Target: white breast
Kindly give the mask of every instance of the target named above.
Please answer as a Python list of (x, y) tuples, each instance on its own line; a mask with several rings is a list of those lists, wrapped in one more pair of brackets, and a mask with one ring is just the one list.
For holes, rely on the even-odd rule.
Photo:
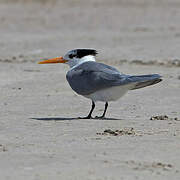
[(122, 97), (124, 95), (125, 95), (126, 92), (130, 89), (128, 85), (123, 85), (125, 86), (116, 86), (109, 88), (105, 88), (107, 89), (100, 90), (88, 95), (84, 95), (85, 97), (90, 99), (94, 101), (101, 101), (106, 102), (111, 101), (115, 101)]

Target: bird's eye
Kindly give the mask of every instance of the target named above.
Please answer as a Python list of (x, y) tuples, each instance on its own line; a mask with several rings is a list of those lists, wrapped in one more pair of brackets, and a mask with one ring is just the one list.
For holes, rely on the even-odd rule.
[(71, 59), (75, 56), (72, 54), (70, 54), (69, 57)]

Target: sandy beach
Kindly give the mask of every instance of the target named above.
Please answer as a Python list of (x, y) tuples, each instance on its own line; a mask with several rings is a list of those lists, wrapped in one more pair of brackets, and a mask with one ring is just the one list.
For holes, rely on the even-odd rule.
[[(157, 1), (139, 0), (102, 0), (96, 1), (70, 0), (66, 1), (56, 0), (33, 0), (0, 0), (0, 85), (1, 89), (0, 104), (0, 179), (5, 180), (121, 180), (178, 180), (180, 176), (180, 45), (180, 2), (176, 0), (161, 0)], [(42, 65), (36, 63), (42, 59), (64, 55), (68, 50), (85, 47), (98, 49), (97, 61), (112, 65), (125, 74), (146, 74), (157, 73), (163, 76), (163, 81), (157, 85), (129, 92), (118, 101), (109, 103), (107, 118), (102, 120), (96, 119), (87, 120), (76, 117), (88, 115), (91, 105), (90, 100), (76, 94), (71, 89), (66, 80), (66, 73), (70, 67), (62, 64)], [(93, 116), (99, 115), (103, 112), (104, 104), (98, 102)]]

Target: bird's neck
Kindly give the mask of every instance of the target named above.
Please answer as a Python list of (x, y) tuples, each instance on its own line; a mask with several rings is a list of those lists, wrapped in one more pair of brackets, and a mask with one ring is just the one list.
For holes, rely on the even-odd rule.
[(94, 56), (90, 55), (86, 56), (85, 56), (80, 59), (75, 59), (67, 64), (69, 65), (71, 69), (76, 67), (85, 62), (92, 61), (96, 61)]

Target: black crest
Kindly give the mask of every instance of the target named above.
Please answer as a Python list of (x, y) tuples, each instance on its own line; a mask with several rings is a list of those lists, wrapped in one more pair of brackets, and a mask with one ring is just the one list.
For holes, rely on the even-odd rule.
[(75, 55), (77, 58), (81, 58), (85, 56), (90, 55), (96, 56), (97, 52), (96, 50), (92, 49), (76, 49), (75, 52), (76, 52)]

